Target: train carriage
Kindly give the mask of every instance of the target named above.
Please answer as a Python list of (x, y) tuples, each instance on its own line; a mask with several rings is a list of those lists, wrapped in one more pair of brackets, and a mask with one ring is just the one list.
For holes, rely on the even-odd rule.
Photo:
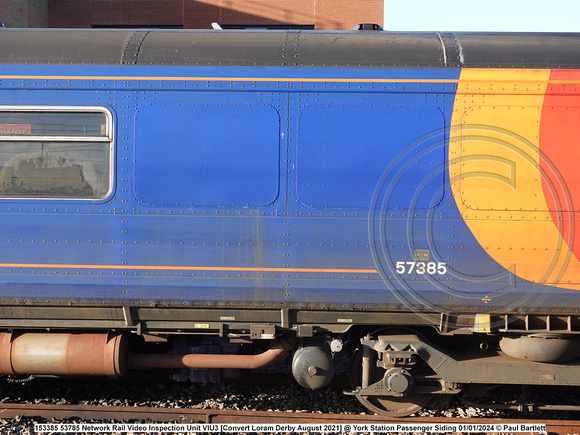
[[(348, 32), (280, 31), (0, 30), (0, 373), (7, 375), (122, 375), (128, 370), (144, 368), (200, 369), (257, 368), (292, 353), (294, 377), (306, 388), (321, 388), (333, 378), (333, 354), (349, 352), (354, 395), (373, 411), (402, 417), (457, 393), (467, 384), (579, 385), (580, 267), (575, 231), (578, 206), (578, 135), (580, 110), (578, 34), (392, 33), (362, 28)], [(272, 341), (271, 348), (260, 355), (248, 350)]]

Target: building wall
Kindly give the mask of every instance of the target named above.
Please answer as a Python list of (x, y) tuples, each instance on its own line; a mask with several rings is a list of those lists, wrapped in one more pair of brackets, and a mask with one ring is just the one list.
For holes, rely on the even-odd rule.
[(0, 0), (0, 23), (3, 23), (5, 27), (10, 28), (44, 27), (48, 26), (47, 4), (49, 0)]
[(383, 0), (154, 0), (48, 0), (48, 27), (146, 26), (181, 26), (185, 28), (194, 28), (209, 29), (212, 22), (228, 25), (244, 24), (249, 25), (279, 25), (283, 24), (312, 25), (319, 30), (347, 30), (357, 23), (383, 23)]

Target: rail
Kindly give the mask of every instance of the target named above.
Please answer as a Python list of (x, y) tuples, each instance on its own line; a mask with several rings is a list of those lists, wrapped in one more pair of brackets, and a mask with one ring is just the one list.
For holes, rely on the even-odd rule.
[(546, 425), (546, 433), (561, 435), (580, 433), (580, 421), (570, 420), (505, 419), (489, 418), (477, 418), (411, 417), (400, 419), (374, 415), (346, 414), (333, 414), (263, 411), (247, 411), (183, 408), (124, 407), (120, 406), (63, 405), (1, 403), (0, 408), (0, 418), (7, 420), (23, 416), (33, 417), (55, 421), (70, 419), (110, 421), (134, 421), (192, 423), (216, 423), (289, 424), (323, 424), (327, 423), (340, 424), (434, 424), (491, 425), (495, 426), (507, 424)]

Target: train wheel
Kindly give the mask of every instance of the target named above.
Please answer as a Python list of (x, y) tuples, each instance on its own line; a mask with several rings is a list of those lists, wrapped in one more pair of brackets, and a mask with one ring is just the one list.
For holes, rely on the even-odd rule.
[(433, 396), (429, 394), (412, 394), (412, 393), (404, 397), (378, 396), (357, 396), (358, 400), (368, 409), (378, 414), (393, 417), (403, 417), (411, 415), (421, 410), (429, 403)]
[[(365, 396), (357, 395), (357, 399), (368, 409), (378, 414), (393, 417), (402, 417), (411, 415), (419, 411), (429, 404), (433, 399), (435, 395), (427, 393), (414, 393), (412, 392), (401, 397), (391, 396)], [(351, 383), (354, 389), (362, 386), (362, 345), (356, 348), (351, 360), (350, 373), (350, 377)], [(375, 367), (372, 371), (370, 380), (370, 384), (377, 382), (384, 377), (385, 370), (380, 368)], [(420, 372), (425, 372), (428, 367), (417, 366), (412, 369), (416, 373)]]
[(393, 417), (403, 417), (411, 415), (419, 411), (427, 406), (432, 409), (440, 410), (447, 409), (451, 401), (452, 395), (442, 394), (410, 394), (401, 398), (386, 396), (372, 397), (366, 396), (357, 396), (359, 400), (367, 409), (372, 410), (377, 414), (386, 415)]

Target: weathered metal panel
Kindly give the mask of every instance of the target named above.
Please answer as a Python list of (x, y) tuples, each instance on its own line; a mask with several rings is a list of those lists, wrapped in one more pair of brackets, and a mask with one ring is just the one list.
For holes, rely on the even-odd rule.
[[(210, 102), (196, 101), (154, 103), (137, 108), (135, 130), (135, 194), (140, 201), (149, 205), (265, 207), (274, 203), (280, 195), (280, 146), (281, 116), (275, 106), (255, 101), (251, 102), (240, 92), (239, 101), (229, 95), (228, 102), (218, 102), (224, 98), (217, 93)], [(160, 145), (165, 152), (159, 154)]]
[(580, 53), (578, 49), (580, 34), (560, 34), (520, 33), (504, 34), (498, 33), (456, 33), (464, 58), (463, 67), (476, 68), (580, 68)]
[(125, 40), (129, 38), (131, 33), (127, 31), (48, 30), (33, 29), (8, 31), (3, 28), (0, 37), (0, 64), (85, 64), (108, 65), (120, 63)]
[(3, 29), (0, 35), (0, 63), (65, 64), (92, 64), (99, 65), (122, 64), (214, 66), (302, 66), (325, 67), (413, 67), (431, 68), (454, 67), (505, 68), (580, 68), (580, 59), (576, 49), (580, 34), (502, 33), (401, 33), (376, 31), (326, 32), (304, 31), (241, 31), (173, 30), (151, 31), (56, 29)]

